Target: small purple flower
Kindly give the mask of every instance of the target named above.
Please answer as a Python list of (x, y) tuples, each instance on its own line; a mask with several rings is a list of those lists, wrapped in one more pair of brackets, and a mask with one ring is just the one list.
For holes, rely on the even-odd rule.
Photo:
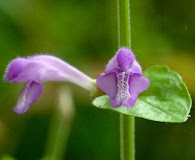
[(93, 79), (92, 79), (83, 73), (67, 63), (56, 57), (48, 55), (36, 55), (31, 57), (23, 58), (17, 58), (11, 61), (7, 68), (6, 72), (4, 76), (4, 81), (7, 81), (15, 83), (20, 83), (24, 82), (26, 84), (25, 85), (17, 102), (16, 106), (14, 107), (14, 111), (19, 114), (22, 114), (28, 110), (31, 104), (35, 102), (41, 94), (43, 89), (42, 82), (45, 81), (68, 81), (76, 84), (91, 92), (95, 92), (96, 88)]
[(136, 60), (134, 55), (132, 51), (128, 48), (122, 47), (123, 48), (119, 49), (115, 56), (111, 59), (106, 67), (105, 72), (104, 74), (99, 76), (97, 80), (98, 87), (110, 97), (110, 102), (113, 107), (118, 107), (122, 105), (126, 106), (127, 107), (133, 107), (138, 97), (138, 94), (142, 92), (148, 88), (150, 83), (148, 79), (147, 78), (142, 76), (142, 70), (140, 66)]

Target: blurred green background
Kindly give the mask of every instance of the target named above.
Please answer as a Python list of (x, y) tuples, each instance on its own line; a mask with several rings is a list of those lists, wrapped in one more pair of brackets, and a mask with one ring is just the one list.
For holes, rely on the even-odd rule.
[[(6, 66), (12, 59), (18, 56), (28, 56), (38, 53), (47, 53), (60, 57), (94, 78), (103, 71), (107, 62), (113, 55), (118, 48), (117, 43), (117, 34), (116, 1), (110, 0), (101, 0), (97, 1), (85, 0), (0, 0), (0, 76), (4, 74)], [(192, 98), (195, 96), (195, 76), (194, 72), (195, 64), (195, 12), (194, 8), (195, 4), (194, 0), (166, 0), (162, 1), (156, 0), (151, 0), (141, 1), (131, 0), (131, 12), (132, 48), (138, 60), (144, 69), (156, 64), (162, 64), (167, 65), (173, 70), (177, 71), (183, 78), (190, 91)], [(65, 83), (54, 83), (48, 82), (44, 84), (44, 91), (38, 102), (32, 106), (30, 110), (24, 115), (18, 115), (12, 111), (23, 85), (6, 83), (2, 81), (0, 85), (0, 156), (9, 155), (14, 157), (18, 160), (40, 160), (45, 154), (50, 125), (57, 102), (58, 90)], [(69, 160), (76, 160), (80, 159), (91, 160), (119, 160), (119, 114), (110, 111), (97, 109), (91, 105), (91, 99), (86, 91), (71, 84), (75, 106), (75, 116), (69, 138), (65, 157)], [(137, 160), (195, 160), (195, 111), (192, 106), (191, 116), (187, 122), (180, 124), (169, 124), (149, 121), (144, 119), (136, 118), (136, 156)]]

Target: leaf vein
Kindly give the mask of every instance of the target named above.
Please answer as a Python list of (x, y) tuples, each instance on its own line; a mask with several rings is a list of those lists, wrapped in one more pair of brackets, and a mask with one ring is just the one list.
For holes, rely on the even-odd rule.
[(179, 118), (174, 115), (172, 115), (168, 113), (163, 110), (162, 110), (157, 107), (156, 107), (152, 104), (148, 102), (142, 98), (140, 98), (142, 101), (148, 104), (158, 110), (172, 117)]

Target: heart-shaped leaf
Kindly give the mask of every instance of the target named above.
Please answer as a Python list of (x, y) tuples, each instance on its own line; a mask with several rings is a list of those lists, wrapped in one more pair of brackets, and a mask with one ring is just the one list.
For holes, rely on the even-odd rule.
[(191, 98), (186, 86), (179, 75), (175, 71), (170, 71), (168, 67), (164, 66), (154, 66), (144, 71), (144, 76), (150, 80), (150, 86), (147, 90), (140, 94), (138, 99), (134, 107), (130, 108), (124, 107), (126, 106), (121, 106), (117, 108), (113, 108), (110, 104), (109, 97), (105, 95), (98, 97), (93, 101), (93, 105), (99, 108), (108, 109), (119, 112), (125, 114), (143, 118), (155, 121), (166, 122), (174, 122), (176, 123), (185, 122), (188, 118), (191, 106)]

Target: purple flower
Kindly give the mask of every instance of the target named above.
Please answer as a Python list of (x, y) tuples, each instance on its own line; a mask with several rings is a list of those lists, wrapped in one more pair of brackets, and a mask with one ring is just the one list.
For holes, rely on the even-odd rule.
[(24, 82), (26, 84), (25, 85), (17, 102), (16, 106), (14, 107), (14, 111), (18, 113), (19, 114), (21, 114), (25, 112), (29, 109), (30, 105), (36, 101), (41, 94), (43, 89), (42, 82), (45, 81), (68, 81), (76, 84), (80, 86), (89, 91), (94, 92), (96, 88), (93, 79), (92, 79), (83, 73), (67, 63), (56, 57), (48, 55), (38, 55), (34, 56), (25, 58), (17, 58), (10, 62), (10, 63), (7, 68), (6, 72), (4, 76), (4, 80), (7, 81), (15, 83), (20, 83)]
[(132, 51), (129, 49), (124, 47), (120, 49), (119, 49), (115, 56), (111, 59), (106, 67), (105, 72), (104, 74), (99, 76), (97, 79), (97, 83), (98, 87), (110, 97), (110, 102), (113, 107), (118, 107), (122, 105), (126, 106), (127, 107), (133, 107), (138, 97), (138, 94), (142, 92), (148, 88), (150, 83), (148, 79), (147, 78), (142, 76), (142, 70), (140, 66), (136, 60), (134, 55)]

